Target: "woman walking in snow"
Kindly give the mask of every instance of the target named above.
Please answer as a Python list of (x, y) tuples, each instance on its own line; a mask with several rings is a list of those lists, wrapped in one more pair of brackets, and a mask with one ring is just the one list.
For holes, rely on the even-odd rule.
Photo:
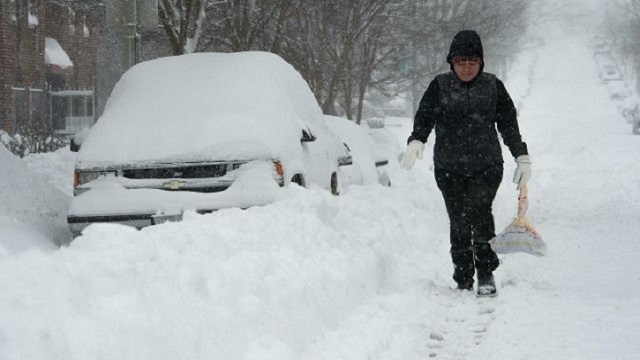
[(458, 289), (473, 290), (474, 274), (477, 270), (478, 285), (477, 294), (481, 296), (496, 296), (496, 289), (493, 272), (500, 265), (497, 256), (488, 243), (495, 235), (492, 205), (503, 176), (503, 158), (496, 127), (517, 163), (513, 181), (520, 187), (524, 186), (531, 176), (531, 164), (526, 144), (522, 140), (519, 130), (515, 107), (503, 83), (495, 75), (483, 72), (484, 64), (482, 43), (478, 34), (472, 30), (459, 31), (453, 39), (446, 59), (453, 71), (439, 75), (430, 83), (421, 100), (401, 166), (407, 170), (411, 169), (417, 159), (421, 159), (425, 142), (435, 126), (434, 165), (435, 179), (444, 199), (450, 222), (451, 255), (454, 266), (454, 279), (457, 283)]

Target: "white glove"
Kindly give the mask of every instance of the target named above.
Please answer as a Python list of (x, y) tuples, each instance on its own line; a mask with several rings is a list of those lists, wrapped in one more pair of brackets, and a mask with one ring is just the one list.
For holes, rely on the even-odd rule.
[(403, 169), (410, 170), (414, 165), (417, 159), (423, 159), (423, 152), (425, 147), (424, 143), (417, 140), (412, 140), (407, 146), (407, 148), (400, 163), (400, 165)]
[(517, 184), (517, 189), (520, 190), (528, 182), (532, 175), (531, 162), (529, 155), (519, 155), (516, 159), (517, 166), (513, 178), (513, 182)]

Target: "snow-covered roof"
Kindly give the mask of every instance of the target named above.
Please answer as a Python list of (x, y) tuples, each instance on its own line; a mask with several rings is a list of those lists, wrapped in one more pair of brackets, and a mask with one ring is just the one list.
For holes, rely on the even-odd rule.
[(45, 64), (50, 65), (56, 65), (63, 69), (74, 66), (68, 55), (64, 50), (57, 40), (53, 38), (47, 37), (45, 40)]

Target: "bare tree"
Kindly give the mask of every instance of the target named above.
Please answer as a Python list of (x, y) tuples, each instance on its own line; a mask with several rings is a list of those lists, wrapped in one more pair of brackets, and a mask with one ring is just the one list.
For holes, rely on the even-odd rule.
[(626, 64), (630, 63), (630, 70), (627, 76), (631, 78), (634, 88), (640, 89), (640, 52), (638, 49), (640, 46), (640, 0), (619, 0), (607, 4), (605, 19), (605, 28), (601, 36), (608, 38), (613, 50), (619, 55), (617, 59), (625, 71), (627, 67)]
[(171, 41), (174, 54), (195, 51), (213, 51), (230, 52), (252, 50), (269, 51), (280, 55), (297, 69), (308, 83), (324, 113), (344, 115), (359, 122), (362, 117), (365, 98), (369, 91), (392, 94), (411, 89), (417, 99), (432, 76), (446, 69), (445, 56), (452, 37), (459, 29), (472, 28), (480, 32), (489, 49), (499, 49), (506, 53), (518, 52), (519, 36), (527, 30), (521, 27), (526, 13), (528, 0), (335, 0), (327, 1), (305, 0), (229, 0), (221, 2), (210, 0), (159, 0), (159, 11), (162, 23)]
[(202, 33), (202, 26), (206, 17), (205, 7), (207, 4), (207, 0), (158, 0), (158, 11), (160, 20), (170, 41), (174, 55), (195, 52), (199, 39)]

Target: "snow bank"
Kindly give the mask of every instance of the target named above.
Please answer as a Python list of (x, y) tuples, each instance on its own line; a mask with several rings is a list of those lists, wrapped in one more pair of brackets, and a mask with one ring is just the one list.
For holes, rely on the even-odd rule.
[[(32, 245), (37, 247), (50, 248), (49, 244), (45, 244), (41, 241), (43, 236), (58, 243), (68, 242), (70, 235), (66, 221), (66, 213), (71, 199), (52, 185), (42, 176), (31, 171), (23, 161), (9, 152), (4, 146), (0, 146), (0, 167), (3, 171), (0, 175), (0, 216), (5, 216), (5, 222), (10, 222), (13, 226), (22, 227), (18, 223), (30, 227), (32, 232), (36, 231), (44, 235), (35, 238)], [(0, 232), (0, 246), (14, 248), (10, 243), (15, 243), (16, 232)]]

